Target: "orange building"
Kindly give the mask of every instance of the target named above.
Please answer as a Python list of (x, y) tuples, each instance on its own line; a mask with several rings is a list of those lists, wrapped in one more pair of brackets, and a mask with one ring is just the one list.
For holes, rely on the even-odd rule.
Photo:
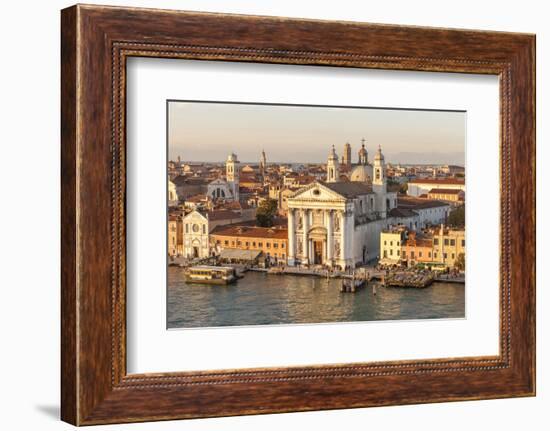
[(210, 233), (210, 240), (211, 246), (219, 252), (224, 249), (229, 249), (254, 250), (263, 252), (264, 255), (277, 260), (285, 261), (287, 257), (288, 237), (288, 231), (286, 227), (276, 227), (236, 226), (218, 226)]
[(407, 238), (404, 242), (401, 248), (403, 261), (407, 261), (408, 266), (413, 266), (419, 263), (429, 263), (434, 261), (433, 250), (433, 239), (431, 236), (427, 237), (420, 235), (414, 231), (410, 231)]

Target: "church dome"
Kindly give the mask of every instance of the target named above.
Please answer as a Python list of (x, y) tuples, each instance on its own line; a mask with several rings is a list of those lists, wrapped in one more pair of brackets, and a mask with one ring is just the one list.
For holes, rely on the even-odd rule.
[(351, 172), (350, 177), (350, 181), (355, 182), (359, 182), (372, 183), (372, 174), (373, 174), (371, 165), (356, 165)]

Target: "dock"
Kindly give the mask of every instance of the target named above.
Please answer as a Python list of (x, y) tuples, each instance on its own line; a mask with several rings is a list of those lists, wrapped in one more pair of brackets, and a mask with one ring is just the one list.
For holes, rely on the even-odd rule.
[(426, 273), (400, 272), (396, 272), (385, 275), (382, 280), (382, 284), (385, 286), (394, 287), (421, 288), (424, 288), (429, 286), (433, 283), (435, 278), (433, 274), (429, 273), (425, 274)]

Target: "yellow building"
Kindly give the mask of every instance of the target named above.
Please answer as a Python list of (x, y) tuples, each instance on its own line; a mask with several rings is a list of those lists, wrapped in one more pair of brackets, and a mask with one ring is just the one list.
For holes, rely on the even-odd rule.
[(429, 199), (446, 201), (456, 203), (464, 202), (465, 196), (464, 191), (459, 189), (454, 189), (434, 188), (429, 191), (427, 195)]
[(458, 266), (457, 260), (462, 253), (465, 257), (465, 231), (452, 229), (441, 226), (433, 232), (433, 257), (435, 262), (443, 263), (446, 267), (451, 268)]
[(403, 263), (410, 267), (419, 264), (431, 265), (441, 268), (455, 268), (464, 269), (465, 249), (465, 231), (442, 226), (419, 234), (402, 227), (397, 227), (381, 232), (380, 237), (380, 256), (379, 263), (385, 265), (399, 264)]
[(382, 231), (380, 235), (380, 263), (386, 265), (397, 264), (401, 261), (402, 247), (403, 242), (406, 231), (403, 227), (397, 227), (389, 230)]

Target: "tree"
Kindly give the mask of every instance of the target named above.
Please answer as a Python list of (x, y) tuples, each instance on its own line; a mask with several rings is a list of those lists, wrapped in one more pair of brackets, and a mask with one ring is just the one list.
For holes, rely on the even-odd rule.
[(448, 224), (453, 227), (464, 227), (465, 225), (465, 207), (466, 206), (462, 205), (452, 210), (449, 214), (448, 220)]
[(258, 226), (265, 227), (269, 227), (273, 226), (275, 216), (277, 212), (277, 200), (271, 199), (266, 199), (260, 203), (257, 209), (256, 216), (256, 221)]
[(465, 254), (463, 253), (459, 253), (455, 262), (454, 266), (458, 269), (462, 271), (465, 269)]

